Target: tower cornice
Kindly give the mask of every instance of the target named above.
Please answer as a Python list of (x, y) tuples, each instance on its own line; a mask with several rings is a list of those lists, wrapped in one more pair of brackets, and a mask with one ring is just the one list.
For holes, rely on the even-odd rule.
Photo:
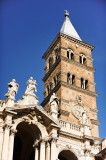
[(45, 106), (48, 102), (50, 98), (50, 96), (54, 93), (56, 93), (58, 89), (62, 86), (67, 87), (65, 88), (69, 88), (75, 90), (79, 92), (81, 92), (85, 94), (89, 95), (93, 97), (97, 97), (99, 95), (95, 92), (89, 91), (81, 88), (77, 86), (72, 85), (62, 81), (61, 82), (59, 81), (57, 85), (53, 88), (49, 95), (45, 98), (41, 104), (43, 106)]
[(63, 33), (59, 33), (55, 38), (51, 44), (42, 57), (44, 59), (45, 59), (49, 56), (51, 52), (54, 48), (54, 47), (61, 38), (63, 38), (73, 42), (77, 44), (86, 48), (88, 48), (92, 51), (95, 47), (91, 45), (81, 41), (77, 39), (67, 35)]

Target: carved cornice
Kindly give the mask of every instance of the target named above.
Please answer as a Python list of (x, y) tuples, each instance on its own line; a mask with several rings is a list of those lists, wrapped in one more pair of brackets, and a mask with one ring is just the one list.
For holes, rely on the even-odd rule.
[(89, 71), (93, 71), (94, 73), (95, 69), (94, 68), (86, 66), (86, 65), (80, 63), (73, 60), (66, 58), (68, 57), (61, 56), (61, 60), (63, 60), (69, 63), (70, 65), (70, 61), (72, 65), (73, 64), (81, 68), (87, 69)]
[(70, 112), (60, 109), (59, 112), (60, 115), (63, 115), (69, 117)]
[(55, 38), (51, 44), (42, 57), (44, 59), (46, 59), (52, 51), (54, 48), (56, 44), (57, 44), (61, 37), (60, 38), (60, 34), (58, 34)]
[(100, 123), (101, 122), (97, 120), (91, 119), (91, 123), (95, 125), (99, 125)]
[(60, 60), (60, 56), (51, 67), (50, 69), (45, 75), (42, 80), (45, 82), (50, 75), (52, 73), (59, 63), (61, 59)]
[(97, 114), (98, 110), (96, 109), (90, 108), (91, 113), (92, 112), (96, 112)]
[(62, 81), (60, 82), (58, 82), (58, 83), (52, 90), (49, 95), (45, 98), (41, 104), (43, 106), (45, 106), (48, 102), (50, 100), (50, 96), (54, 93), (58, 91), (58, 89), (62, 86), (75, 90), (79, 92), (82, 92), (86, 94), (94, 97), (98, 96), (98, 94), (94, 92), (89, 91), (81, 88), (77, 86), (72, 85)]
[(61, 100), (60, 98), (60, 102), (70, 103), (68, 102), (71, 102), (62, 98)]
[(82, 46), (86, 48), (88, 48), (92, 50), (95, 48), (95, 47), (91, 45), (81, 41), (72, 37), (62, 33), (60, 33), (60, 36), (64, 38), (65, 39), (69, 40)]
[(63, 137), (68, 137), (73, 138), (81, 140), (80, 141), (84, 139), (82, 138), (84, 137), (80, 136), (70, 133), (63, 131), (61, 131), (60, 129), (59, 134), (65, 136)]
[(66, 87), (69, 88), (70, 88), (79, 92), (82, 92), (88, 95), (96, 97), (97, 95), (98, 97), (98, 94), (94, 92), (86, 90), (87, 89), (83, 89), (80, 87), (69, 84), (65, 82), (61, 82), (61, 85)]
[(51, 52), (54, 48), (54, 47), (61, 38), (61, 37), (68, 40), (73, 42), (77, 44), (86, 48), (88, 48), (92, 51), (95, 47), (91, 45), (86, 43), (74, 38), (63, 33), (59, 33), (52, 42), (51, 44), (42, 57), (44, 59), (48, 58), (47, 57)]

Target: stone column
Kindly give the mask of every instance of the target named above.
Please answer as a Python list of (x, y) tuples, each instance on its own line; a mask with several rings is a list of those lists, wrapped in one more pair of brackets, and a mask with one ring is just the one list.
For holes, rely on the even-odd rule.
[(3, 128), (1, 124), (0, 127), (0, 158), (1, 160), (2, 152), (3, 140)]
[(9, 141), (9, 145), (8, 156), (8, 160), (12, 160), (13, 159), (13, 155), (14, 143), (14, 136), (16, 132), (17, 131), (12, 129), (10, 134)]
[(5, 124), (4, 128), (4, 132), (3, 143), (2, 156), (2, 160), (7, 160), (8, 158), (8, 153), (9, 139), (10, 128), (11, 126), (9, 124)]
[(55, 138), (54, 137), (51, 141), (51, 159), (49, 160), (56, 160), (56, 143), (57, 139)]
[(36, 145), (35, 148), (35, 160), (38, 160), (39, 156), (39, 152), (38, 145)]
[(40, 143), (40, 160), (45, 160), (45, 140), (42, 140)]
[(51, 143), (47, 142), (46, 147), (46, 160), (50, 160), (50, 144)]

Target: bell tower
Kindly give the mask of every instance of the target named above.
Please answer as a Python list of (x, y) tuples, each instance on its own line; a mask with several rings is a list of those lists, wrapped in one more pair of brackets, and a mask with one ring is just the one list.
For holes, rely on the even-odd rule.
[(43, 78), (44, 84), (44, 99), (42, 103), (42, 105), (47, 112), (49, 113), (50, 111), (50, 107), (49, 103), (50, 97), (53, 93), (55, 93), (59, 100), (58, 118), (61, 120), (69, 122), (78, 125), (87, 123), (86, 124), (90, 126), (91, 130), (92, 137), (96, 139), (100, 138), (99, 137), (98, 132), (98, 128), (99, 122), (97, 118), (97, 113), (98, 111), (96, 107), (96, 100), (97, 94), (95, 90), (94, 74), (95, 70), (93, 67), (93, 63), (92, 52), (94, 48), (93, 46), (82, 41), (80, 37), (73, 26), (69, 18), (69, 14), (66, 10), (64, 22), (59, 33), (49, 47), (45, 53), (44, 52), (43, 58), (45, 61), (45, 74)]

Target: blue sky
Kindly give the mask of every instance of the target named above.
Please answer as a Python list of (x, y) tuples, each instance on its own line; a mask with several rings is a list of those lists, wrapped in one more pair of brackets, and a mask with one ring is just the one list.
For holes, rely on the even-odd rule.
[(92, 45), (96, 47), (93, 52), (94, 68), (96, 68), (95, 77), (96, 86), (96, 90), (99, 95), (97, 99), (97, 107), (99, 111), (99, 120), (101, 121), (100, 130), (100, 138), (106, 137), (106, 79), (105, 81), (106, 75), (106, 0), (44, 0), (2, 0), (0, 2), (0, 23), (1, 21), (0, 30), (0, 61), (1, 59), (0, 68), (0, 99), (4, 100), (5, 99), (4, 95), (7, 91), (7, 83), (11, 81), (14, 77), (16, 79), (20, 86), (18, 93), (16, 97), (17, 100), (21, 99), (22, 95), (23, 95), (26, 88), (26, 82), (31, 75), (36, 79), (38, 84), (37, 88), (38, 90), (37, 95), (41, 104), (43, 97), (43, 86), (42, 78), (44, 74), (43, 67), (44, 69), (44, 60), (42, 60), (42, 56), (48, 47), (55, 37), (59, 32), (64, 20), (64, 10), (68, 10), (70, 13), (70, 18), (75, 28), (83, 41)]

